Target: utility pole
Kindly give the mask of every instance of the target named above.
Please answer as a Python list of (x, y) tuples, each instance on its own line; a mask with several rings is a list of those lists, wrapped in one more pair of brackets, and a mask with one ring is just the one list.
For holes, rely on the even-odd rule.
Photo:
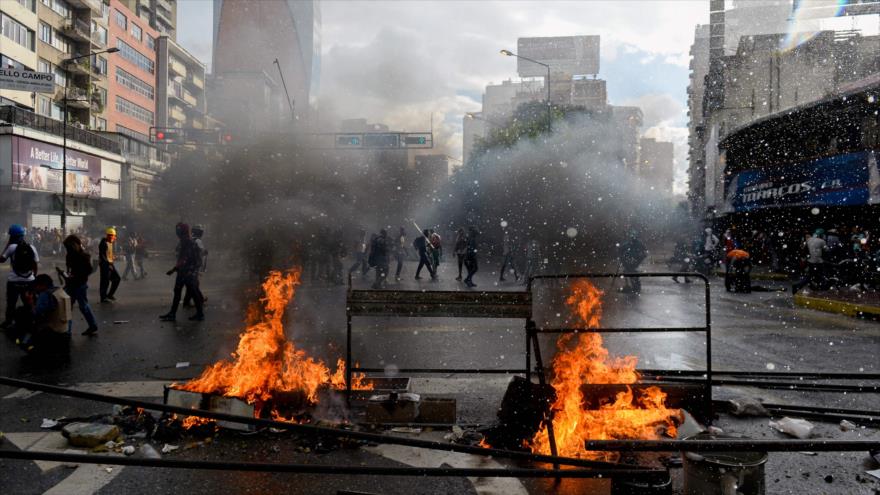
[(290, 109), (292, 122), (295, 120), (294, 104), (289, 95), (283, 75), (279, 60), (275, 57), (274, 63), (277, 67), (280, 77), (282, 84)]

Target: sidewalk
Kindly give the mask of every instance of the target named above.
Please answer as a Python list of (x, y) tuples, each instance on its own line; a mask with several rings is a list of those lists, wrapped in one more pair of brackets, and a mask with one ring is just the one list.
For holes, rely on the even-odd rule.
[(844, 290), (811, 291), (806, 289), (794, 295), (794, 305), (816, 310), (841, 314), (852, 317), (863, 317), (880, 318), (880, 293), (872, 291)]

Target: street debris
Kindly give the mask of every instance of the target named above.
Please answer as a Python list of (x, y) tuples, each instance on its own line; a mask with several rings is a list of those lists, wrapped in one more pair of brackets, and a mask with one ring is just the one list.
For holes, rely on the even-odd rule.
[(842, 420), (840, 423), (840, 427), (841, 431), (851, 431), (856, 429), (857, 425), (847, 420)]
[(149, 459), (161, 459), (161, 455), (157, 452), (153, 446), (147, 443), (140, 446), (139, 452), (142, 457)]
[(59, 423), (59, 422), (53, 419), (43, 418), (42, 422), (40, 427), (44, 429), (50, 429), (56, 427)]
[(729, 413), (735, 416), (741, 417), (745, 416), (764, 417), (768, 417), (771, 415), (758, 399), (749, 397), (744, 397), (742, 398), (732, 399), (729, 401), (732, 407)]
[(118, 427), (114, 425), (95, 423), (84, 423), (76, 422), (66, 425), (62, 430), (62, 435), (67, 438), (70, 445), (77, 447), (93, 448), (105, 444), (121, 435)]
[(402, 433), (419, 434), (422, 432), (422, 428), (406, 427), (395, 427), (390, 430), (391, 431), (397, 433)]
[(866, 475), (867, 474), (880, 480), (880, 469), (875, 469), (877, 470), (872, 470), (866, 471)]
[(136, 450), (134, 446), (130, 445), (129, 445), (122, 447), (121, 451), (124, 455), (129, 456), (134, 454)]
[(190, 362), (177, 362), (175, 366), (176, 368), (180, 369), (184, 368), (188, 368), (190, 366)]
[(161, 450), (162, 454), (166, 454), (174, 451), (180, 448), (178, 447), (180, 446), (172, 445), (165, 443)]
[(120, 324), (126, 324), (130, 322), (129, 320), (117, 320), (113, 321), (113, 324), (119, 325)]
[(801, 439), (808, 439), (813, 435), (814, 425), (805, 419), (785, 417), (777, 421), (770, 420), (769, 425), (770, 427), (796, 438)]

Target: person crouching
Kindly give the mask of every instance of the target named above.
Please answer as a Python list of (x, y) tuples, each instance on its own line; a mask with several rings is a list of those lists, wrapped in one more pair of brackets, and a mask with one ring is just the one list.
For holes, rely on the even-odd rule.
[(54, 285), (52, 278), (47, 274), (39, 274), (33, 282), (33, 290), (25, 295), (26, 306), (21, 308), (16, 320), (16, 325), (22, 336), (18, 340), (18, 345), (28, 353), (51, 354), (63, 353), (69, 350), (71, 314), (71, 301), (69, 296), (62, 290)]

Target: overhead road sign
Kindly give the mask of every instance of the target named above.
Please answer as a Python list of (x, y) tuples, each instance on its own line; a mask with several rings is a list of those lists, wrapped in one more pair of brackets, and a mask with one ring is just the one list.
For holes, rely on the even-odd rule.
[(45, 93), (53, 93), (56, 91), (55, 80), (55, 75), (51, 73), (39, 72), (27, 70), (22, 70), (10, 68), (0, 68), (0, 89)]

